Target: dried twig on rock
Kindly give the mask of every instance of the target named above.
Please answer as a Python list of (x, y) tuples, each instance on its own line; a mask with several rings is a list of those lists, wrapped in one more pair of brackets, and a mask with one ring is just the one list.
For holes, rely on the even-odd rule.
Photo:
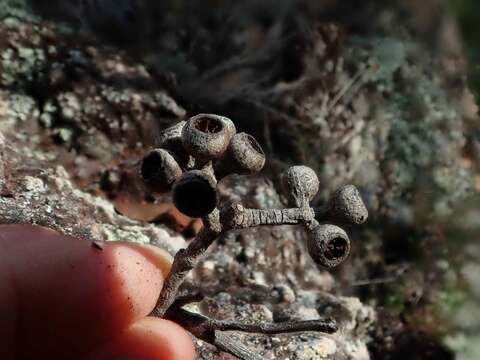
[(347, 185), (335, 192), (328, 203), (322, 208), (313, 208), (309, 205), (319, 190), (319, 181), (314, 171), (306, 166), (293, 166), (282, 175), (282, 183), (285, 194), (293, 207), (284, 209), (249, 209), (238, 203), (227, 204), (222, 206), (218, 204), (217, 181), (231, 174), (252, 174), (261, 170), (265, 162), (264, 152), (253, 137), (244, 133), (237, 133), (233, 122), (225, 117), (209, 114), (200, 114), (165, 131), (159, 141), (161, 148), (154, 149), (145, 156), (140, 167), (140, 175), (151, 192), (172, 191), (175, 205), (179, 210), (189, 216), (202, 218), (204, 227), (187, 248), (179, 251), (175, 256), (173, 264), (152, 315), (169, 318), (179, 323), (198, 337), (242, 359), (249, 360), (258, 358), (254, 354), (223, 332), (232, 330), (270, 334), (303, 331), (319, 331), (329, 333), (336, 332), (336, 323), (331, 319), (266, 324), (262, 323), (247, 324), (234, 321), (223, 321), (211, 319), (185, 310), (181, 306), (198, 298), (178, 297), (179, 289), (188, 273), (196, 266), (199, 260), (212, 243), (228, 230), (265, 225), (301, 224), (309, 234), (307, 246), (310, 255), (317, 264), (326, 268), (333, 268), (344, 262), (350, 252), (350, 240), (346, 232), (339, 225), (347, 223), (362, 224), (367, 220), (368, 213), (357, 189), (352, 185)]

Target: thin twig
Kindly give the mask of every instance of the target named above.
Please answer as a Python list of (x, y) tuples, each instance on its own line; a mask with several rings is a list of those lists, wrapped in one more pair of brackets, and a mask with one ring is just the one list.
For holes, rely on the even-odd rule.
[(165, 318), (177, 323), (198, 338), (208, 343), (217, 347), (221, 350), (235, 356), (241, 360), (260, 360), (263, 359), (255, 354), (241, 343), (235, 340), (229, 335), (217, 330), (212, 326), (211, 319), (199, 314), (193, 313), (178, 307), (174, 304), (165, 314)]
[(174, 302), (178, 292), (179, 288), (184, 281), (187, 275), (196, 265), (204, 253), (213, 242), (221, 233), (221, 229), (218, 217), (220, 213), (215, 209), (204, 221), (204, 227), (187, 248), (178, 251), (174, 258), (173, 264), (169, 274), (166, 279), (155, 308), (151, 314), (152, 316), (163, 317), (166, 311)]
[(327, 115), (328, 113), (329, 115), (332, 110), (342, 98), (353, 86), (361, 77), (363, 74), (365, 70), (361, 69), (357, 71), (357, 72), (343, 88), (339, 90), (339, 91), (332, 100), (328, 106), (327, 111)]
[(251, 333), (275, 335), (278, 334), (311, 331), (331, 334), (338, 330), (336, 322), (332, 319), (320, 319), (301, 321), (288, 321), (276, 323), (261, 322), (245, 323), (234, 320), (220, 320), (209, 318), (200, 314), (191, 312), (177, 306), (180, 305), (176, 302), (167, 312), (165, 316), (170, 320), (174, 320), (189, 329), (197, 329), (195, 332), (201, 331), (205, 333), (217, 330), (220, 331), (237, 331)]
[(239, 331), (243, 332), (273, 335), (277, 334), (310, 331), (329, 333), (333, 333), (337, 331), (337, 326), (335, 320), (327, 319), (273, 323), (243, 323), (232, 320), (220, 320), (212, 319), (200, 314), (191, 312), (177, 306), (177, 301), (175, 304), (166, 312), (165, 317), (179, 324), (197, 337), (211, 344), (215, 345), (224, 351), (234, 355), (243, 360), (247, 360), (258, 359), (258, 357), (247, 348), (223, 332), (228, 331)]
[(230, 336), (218, 330), (214, 332), (214, 341), (213, 345), (217, 346), (221, 350), (235, 356), (241, 360), (262, 360), (263, 358), (250, 350), (245, 346), (241, 343), (235, 340)]
[(267, 334), (272, 335), (277, 334), (298, 332), (313, 331), (327, 333), (333, 333), (337, 331), (336, 321), (328, 319), (328, 320), (319, 319), (317, 320), (298, 321), (274, 323), (243, 323), (236, 321), (228, 321), (212, 320), (212, 326), (222, 331), (238, 331), (252, 333)]
[(365, 286), (381, 284), (388, 283), (395, 281), (397, 281), (399, 277), (403, 276), (410, 266), (411, 265), (405, 264), (399, 266), (394, 268), (393, 274), (387, 276), (368, 279), (357, 280), (350, 283), (349, 285), (353, 287), (360, 286)]
[(382, 284), (393, 282), (399, 279), (396, 277), (381, 277), (383, 278), (368, 279), (362, 280), (358, 280), (350, 283), (349, 286), (355, 287), (366, 286)]
[(177, 307), (179, 308), (192, 303), (197, 303), (202, 301), (205, 297), (205, 295), (198, 291), (190, 294), (177, 296), (173, 304), (172, 305), (173, 307)]

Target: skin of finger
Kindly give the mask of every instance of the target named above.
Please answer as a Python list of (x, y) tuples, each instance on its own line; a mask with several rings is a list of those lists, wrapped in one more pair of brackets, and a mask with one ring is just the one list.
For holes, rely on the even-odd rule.
[(10, 299), (3, 299), (16, 313), (15, 319), (16, 343), (17, 350), (16, 359), (30, 358), (33, 352), (36, 357), (46, 355), (74, 359), (100, 343), (107, 341), (129, 326), (133, 322), (147, 315), (153, 309), (163, 283), (164, 273), (172, 259), (167, 257), (163, 261), (159, 254), (138, 246), (126, 243), (110, 243), (99, 249), (88, 241), (59, 234), (51, 230), (31, 225), (0, 225), (1, 261), (4, 270), (9, 276), (9, 283), (12, 289)]
[[(12, 288), (8, 274), (4, 271), (4, 267), (0, 260), (0, 359), (11, 360), (9, 359), (14, 359), (15, 350), (16, 316), (17, 312), (15, 308), (15, 295)], [(0, 252), (2, 252), (1, 241), (0, 243)]]
[(195, 360), (196, 358), (194, 346), (190, 335), (182, 328), (178, 325), (170, 321), (152, 317), (148, 317), (140, 320), (134, 324), (118, 337), (93, 352), (84, 360), (182, 360)]

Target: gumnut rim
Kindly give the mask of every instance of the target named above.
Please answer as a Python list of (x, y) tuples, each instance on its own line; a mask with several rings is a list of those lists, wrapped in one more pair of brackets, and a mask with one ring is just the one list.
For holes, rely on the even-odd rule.
[(320, 224), (316, 223), (311, 226), (307, 244), (308, 251), (314, 262), (323, 267), (329, 269), (336, 267), (345, 261), (349, 256), (351, 248), (350, 240), (346, 232), (341, 228), (335, 225), (329, 224)]
[(231, 120), (225, 117), (211, 114), (199, 114), (189, 119), (182, 130), (182, 139), (183, 145), (188, 153), (197, 159), (205, 161), (217, 159), (223, 155), (227, 149), (232, 138), (236, 132), (235, 126)]
[(193, 218), (197, 218), (205, 216), (212, 212), (216, 207), (218, 203), (218, 197), (215, 179), (207, 172), (199, 170), (193, 170), (183, 174), (181, 178), (177, 180), (173, 186), (172, 192), (173, 196), (173, 201), (177, 209), (184, 214)]

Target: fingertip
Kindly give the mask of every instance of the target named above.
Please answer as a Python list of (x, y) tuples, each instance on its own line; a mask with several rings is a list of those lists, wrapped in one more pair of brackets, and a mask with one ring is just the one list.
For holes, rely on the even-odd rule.
[(163, 277), (166, 278), (169, 273), (173, 263), (173, 256), (168, 252), (166, 250), (154, 245), (134, 243), (119, 242), (116, 244), (122, 244), (128, 246), (137, 250), (150, 261), (157, 266), (162, 273)]
[(112, 266), (112, 275), (114, 287), (117, 295), (114, 299), (131, 318), (130, 323), (148, 315), (153, 310), (161, 290), (165, 277), (171, 266), (172, 258), (167, 252), (155, 247), (151, 246), (122, 242), (109, 243), (105, 249), (105, 257)]
[(2, 267), (9, 276), (15, 296), (13, 305), (22, 309), (18, 316), (17, 341), (23, 344), (24, 352), (34, 348), (38, 355), (52, 351), (82, 351), (107, 340), (139, 319), (149, 314), (157, 301), (165, 277), (171, 266), (172, 258), (167, 252), (146, 246), (122, 242), (109, 242), (97, 247), (89, 241), (62, 235), (49, 229), (25, 225), (1, 226)]
[(133, 324), (117, 338), (95, 350), (85, 360), (111, 360), (132, 359), (165, 360), (195, 360), (196, 356), (195, 349), (190, 335), (182, 328), (178, 325), (170, 321), (152, 317), (147, 317)]

